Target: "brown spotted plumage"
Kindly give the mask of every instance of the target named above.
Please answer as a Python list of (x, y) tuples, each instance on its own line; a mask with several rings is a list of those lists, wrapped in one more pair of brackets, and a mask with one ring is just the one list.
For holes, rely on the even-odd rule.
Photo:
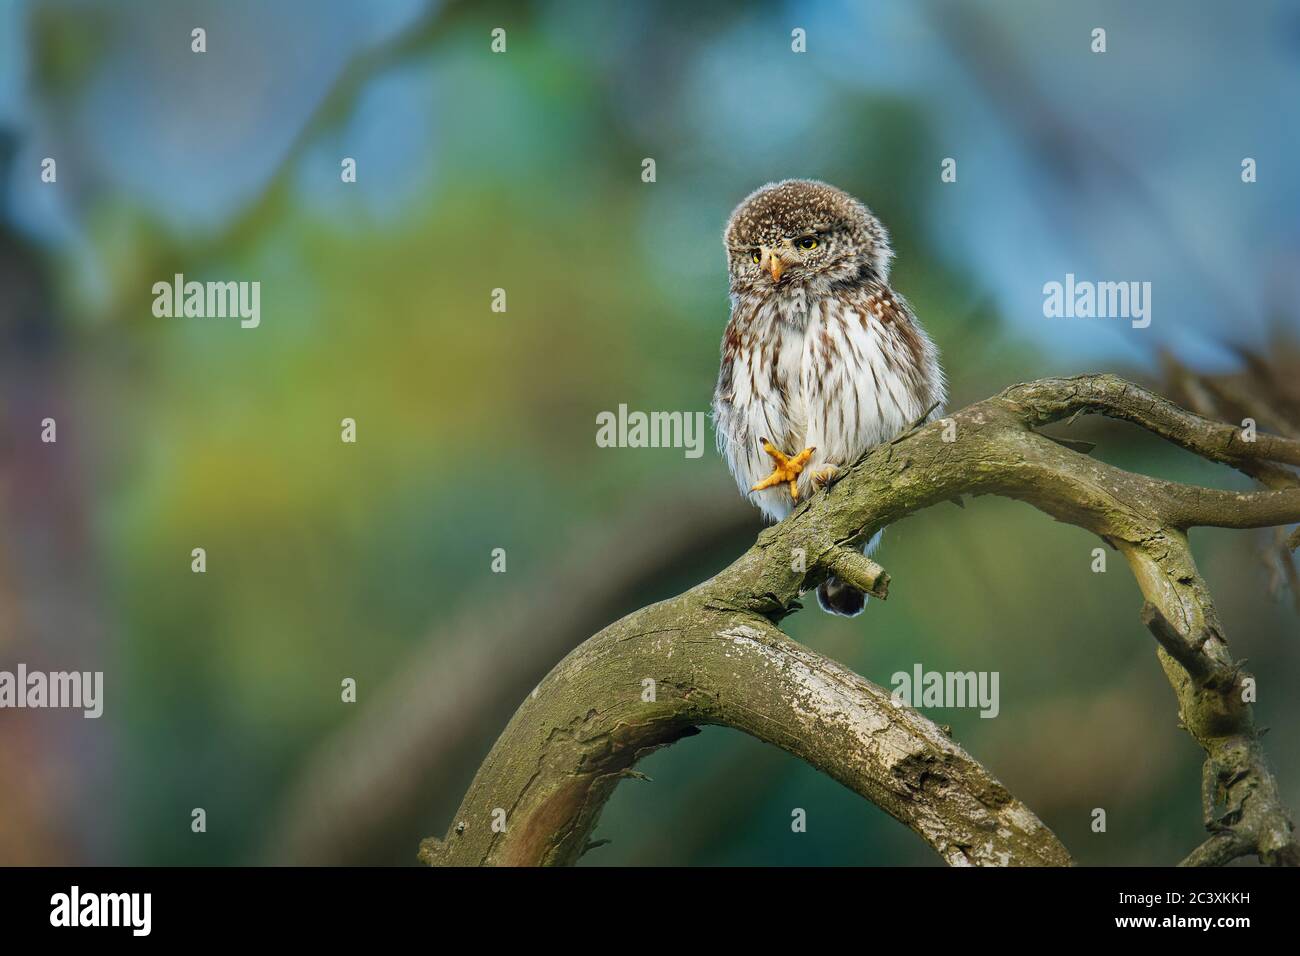
[[(732, 309), (722, 344), (722, 362), (712, 407), (719, 446), (740, 486), (773, 521), (785, 517), (799, 501), (877, 444), (891, 440), (922, 417), (937, 415), (947, 395), (936, 349), (903, 299), (887, 284), (891, 251), (886, 230), (864, 205), (839, 189), (814, 181), (790, 180), (763, 187), (745, 199), (732, 214), (724, 235), (729, 264)], [(819, 588), (818, 598), (827, 610), (851, 616), (862, 609), (866, 596), (833, 578)]]

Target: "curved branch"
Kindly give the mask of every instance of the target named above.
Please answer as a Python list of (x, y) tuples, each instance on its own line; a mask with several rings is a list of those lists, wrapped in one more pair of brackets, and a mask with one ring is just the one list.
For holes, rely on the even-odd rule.
[(1237, 467), (1248, 460), (1300, 465), (1300, 440), (1258, 432), (1253, 442), (1243, 438), (1243, 428), (1197, 415), (1150, 391), (1111, 375), (1092, 375), (1065, 379), (1048, 379), (1012, 387), (1004, 391), (1003, 397), (1012, 402), (1022, 403), (1036, 424), (1045, 424), (1082, 411), (1131, 422), (1187, 450), (1212, 460)]
[(475, 779), (446, 842), (426, 841), (420, 854), (426, 862), (455, 865), (503, 864), (528, 865), (573, 863), (588, 847), (587, 838), (607, 797), (642, 756), (710, 724), (733, 727), (779, 747), (814, 765), (911, 827), (951, 865), (1062, 865), (1070, 862), (1067, 851), (1044, 825), (935, 724), (912, 709), (895, 704), (888, 692), (788, 638), (761, 616), (707, 609), (697, 598), (652, 606), (606, 629), (567, 657), (520, 708)]
[[(912, 827), (950, 863), (1065, 863), (1069, 858), (1049, 830), (923, 716), (892, 704), (879, 688), (780, 635), (770, 624), (799, 608), (798, 597), (834, 572), (880, 588), (888, 578), (876, 563), (847, 556), (875, 531), (925, 507), (969, 494), (995, 494), (1024, 501), (1056, 518), (1096, 533), (1125, 553), (1143, 591), (1161, 663), (1175, 691), (1186, 727), (1207, 753), (1209, 844), (1188, 859), (1214, 862), (1252, 851), (1268, 864), (1300, 862), (1292, 824), (1266, 762), (1241, 688), (1246, 680), (1230, 657), (1206, 587), (1192, 560), (1184, 529), (1192, 525), (1251, 526), (1300, 522), (1300, 496), (1291, 490), (1238, 494), (1161, 481), (1099, 463), (1032, 428), (1086, 410), (1126, 419), (1216, 461), (1300, 461), (1300, 444), (1263, 434), (1245, 450), (1233, 444), (1232, 427), (1200, 418), (1110, 374), (1025, 383), (876, 447), (829, 488), (801, 504), (729, 567), (686, 593), (623, 618), (571, 653), (519, 710), (481, 768), (446, 841), (426, 840), (420, 856), (429, 863), (563, 863), (580, 856), (605, 800), (641, 755), (710, 722), (737, 727), (801, 756)], [(638, 696), (643, 685), (667, 691), (648, 703)]]

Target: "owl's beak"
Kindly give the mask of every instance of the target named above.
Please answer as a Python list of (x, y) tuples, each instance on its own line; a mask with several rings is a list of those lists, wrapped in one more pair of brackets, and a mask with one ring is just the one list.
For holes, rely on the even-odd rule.
[(786, 266), (774, 251), (769, 253), (769, 257), (768, 266), (773, 282), (779, 282), (781, 276)]

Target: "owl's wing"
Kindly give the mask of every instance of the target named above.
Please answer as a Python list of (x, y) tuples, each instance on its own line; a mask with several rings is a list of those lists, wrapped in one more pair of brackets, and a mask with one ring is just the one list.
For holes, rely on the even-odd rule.
[(739, 483), (741, 479), (738, 467), (737, 452), (742, 453), (747, 439), (747, 424), (736, 403), (735, 386), (736, 364), (739, 358), (738, 338), (730, 324), (723, 341), (719, 375), (712, 401), (712, 413), (718, 450)]

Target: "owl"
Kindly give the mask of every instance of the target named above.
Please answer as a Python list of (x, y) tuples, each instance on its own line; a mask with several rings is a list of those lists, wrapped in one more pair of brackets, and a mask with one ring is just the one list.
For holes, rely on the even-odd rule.
[[(721, 345), (721, 368), (711, 408), (720, 450), (739, 486), (773, 522), (785, 518), (800, 499), (828, 483), (872, 447), (891, 440), (918, 421), (939, 415), (947, 395), (937, 350), (901, 296), (887, 283), (892, 252), (885, 228), (863, 204), (839, 189), (817, 181), (787, 180), (762, 187), (739, 203), (723, 233), (729, 267), (731, 313)], [(818, 601), (825, 611), (851, 617), (864, 610), (866, 595), (832, 576), (817, 588)], [(865, 547), (870, 554), (880, 539), (879, 533)]]

